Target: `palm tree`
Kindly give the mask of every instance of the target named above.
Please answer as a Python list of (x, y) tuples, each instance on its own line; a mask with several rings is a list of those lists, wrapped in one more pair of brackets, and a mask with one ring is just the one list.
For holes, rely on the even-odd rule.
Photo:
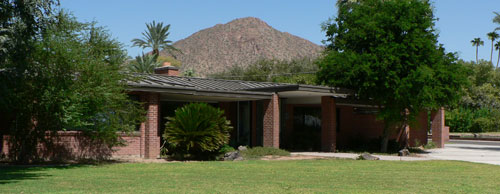
[(491, 50), (490, 61), (492, 64), (492, 58), (494, 46), (494, 41), (499, 38), (500, 35), (494, 31), (493, 32), (487, 33), (488, 39), (492, 40), (491, 41)]
[(496, 68), (498, 68), (499, 63), (500, 59), (500, 41), (497, 41), (495, 45), (494, 44), (495, 50), (498, 50), (499, 51), (498, 56)]
[(471, 40), (472, 46), (475, 46), (476, 48), (476, 63), (478, 63), (478, 47), (484, 45), (484, 41), (483, 41), (479, 38), (473, 38), (475, 39)]
[(170, 27), (170, 24), (164, 26), (163, 22), (156, 23), (154, 20), (152, 23), (146, 23), (147, 30), (142, 33), (143, 39), (137, 39), (137, 38), (132, 40), (133, 46), (144, 48), (152, 48), (152, 55), (159, 55), (160, 48), (163, 49), (170, 53), (173, 51), (180, 51), (172, 46), (172, 41), (167, 39), (170, 33), (168, 31)]
[(144, 55), (144, 53), (143, 52), (142, 56), (137, 56), (134, 61), (131, 62), (128, 67), (129, 71), (137, 73), (153, 73), (155, 68), (160, 66), (160, 65), (157, 61), (157, 55)]
[[(500, 25), (500, 13), (496, 12), (493, 13), (496, 15), (493, 19), (493, 22)], [(500, 30), (500, 27), (498, 27), (494, 30)]]

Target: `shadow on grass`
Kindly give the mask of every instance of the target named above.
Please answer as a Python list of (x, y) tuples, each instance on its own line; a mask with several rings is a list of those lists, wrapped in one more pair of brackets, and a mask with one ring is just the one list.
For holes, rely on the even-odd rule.
[(41, 179), (52, 176), (46, 171), (57, 169), (63, 170), (66, 169), (71, 169), (91, 166), (115, 164), (120, 162), (112, 160), (107, 161), (102, 161), (97, 163), (95, 162), (90, 162), (74, 164), (50, 164), (28, 165), (19, 165), (7, 163), (0, 163), (0, 185), (5, 184), (14, 183), (25, 180), (32, 180)]

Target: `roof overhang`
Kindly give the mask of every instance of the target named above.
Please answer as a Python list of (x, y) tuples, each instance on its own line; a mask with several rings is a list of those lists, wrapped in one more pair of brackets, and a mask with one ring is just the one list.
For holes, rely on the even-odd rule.
[(153, 86), (145, 84), (129, 84), (130, 88), (128, 90), (130, 91), (145, 92), (168, 93), (173, 94), (192, 95), (196, 96), (219, 97), (240, 98), (260, 100), (261, 99), (270, 99), (273, 93), (267, 92), (242, 91), (236, 91), (214, 90), (200, 89), (189, 87), (162, 86)]

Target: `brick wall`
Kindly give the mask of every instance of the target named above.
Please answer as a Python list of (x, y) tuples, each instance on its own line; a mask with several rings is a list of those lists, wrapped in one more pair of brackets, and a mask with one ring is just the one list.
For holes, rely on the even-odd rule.
[[(91, 159), (106, 159), (115, 156), (139, 156), (140, 152), (140, 137), (138, 133), (130, 134), (120, 134), (120, 138), (123, 140), (125, 145), (121, 146), (117, 146), (110, 148), (101, 142), (96, 140), (93, 140), (85, 136), (81, 132), (75, 131), (59, 131), (57, 137), (53, 137), (53, 146), (49, 151), (45, 145), (41, 144), (38, 146), (40, 155), (44, 158), (50, 160), (68, 160)], [(7, 156), (9, 152), (9, 137), (4, 135), (3, 139), (2, 154)]]
[(410, 126), (410, 137), (409, 142), (410, 146), (417, 146), (417, 144), (419, 144), (418, 146), (427, 144), (427, 139), (428, 139), (427, 135), (428, 127), (428, 116), (427, 111), (421, 111), (418, 116), (416, 123), (415, 123)]
[(443, 148), (446, 140), (445, 136), (448, 134), (449, 136), (449, 132), (447, 133), (445, 127), (445, 112), (444, 108), (441, 108), (431, 114), (431, 118), (432, 124), (431, 123), (432, 135), (432, 140), (436, 145), (436, 147), (441, 148)]
[(321, 109), (322, 113), (321, 122), (321, 143), (322, 151), (329, 152), (334, 152), (336, 149), (336, 106), (334, 98), (330, 96), (324, 96), (322, 97), (321, 98)]
[(264, 100), (263, 103), (264, 108), (263, 131), (263, 146), (266, 147), (272, 147), (279, 148), (279, 138), (280, 120), (279, 101), (279, 97), (277, 94), (273, 94), (271, 100)]

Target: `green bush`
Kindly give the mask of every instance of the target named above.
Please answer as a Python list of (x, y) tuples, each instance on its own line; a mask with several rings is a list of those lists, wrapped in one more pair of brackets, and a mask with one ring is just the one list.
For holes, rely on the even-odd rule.
[(235, 151), (235, 149), (227, 144), (224, 145), (220, 148), (219, 153), (224, 154), (226, 153)]
[(450, 111), (446, 116), (446, 123), (450, 128), (450, 132), (471, 132), (476, 133), (487, 132), (498, 131), (498, 126), (500, 126), (500, 111), (493, 109), (484, 108), (476, 109), (470, 108), (460, 107)]
[(173, 154), (182, 157), (186, 156), (200, 159), (205, 158), (218, 153), (219, 150), (223, 145), (228, 143), (230, 136), (229, 132), (233, 129), (230, 125), (230, 121), (225, 119), (224, 112), (205, 103), (190, 103), (176, 110), (174, 117), (167, 117), (168, 122), (163, 136), (172, 148)]
[(268, 147), (253, 147), (255, 148), (250, 148), (241, 152), (243, 158), (248, 159), (258, 159), (264, 156), (270, 156), (268, 155), (277, 156), (290, 156), (290, 154), (288, 151), (279, 149), (278, 148)]

